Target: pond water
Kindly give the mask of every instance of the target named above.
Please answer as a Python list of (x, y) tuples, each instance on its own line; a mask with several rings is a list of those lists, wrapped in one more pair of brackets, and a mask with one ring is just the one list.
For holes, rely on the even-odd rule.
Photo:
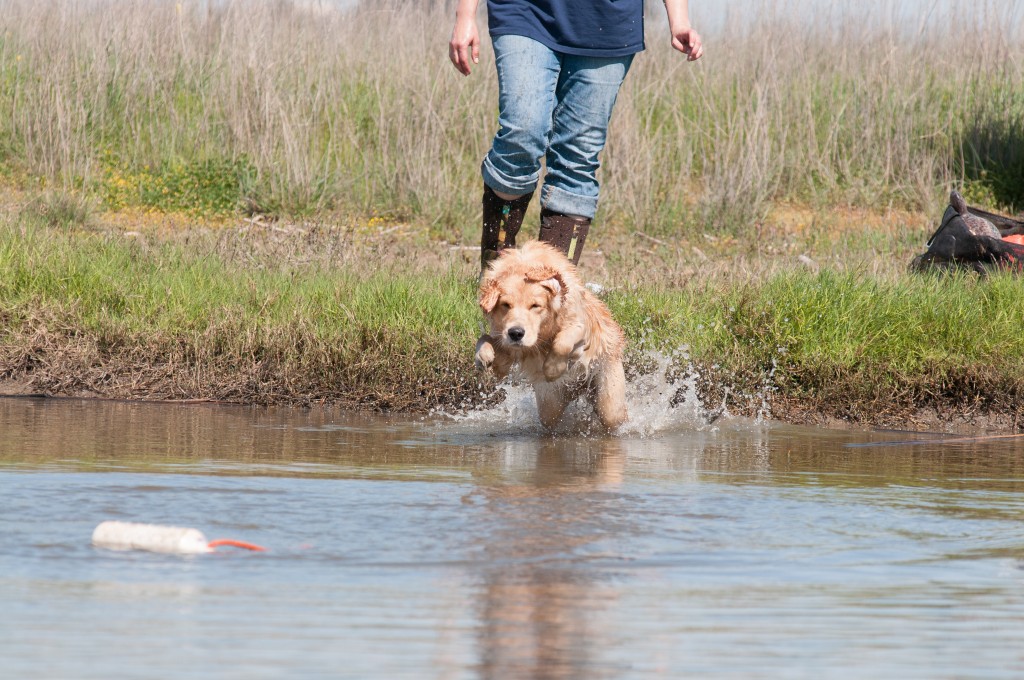
[[(709, 426), (692, 412), (616, 437), (539, 433), (525, 416), (506, 406), (453, 419), (376, 417), (331, 411), (0, 398), (0, 652), (4, 677), (15, 678), (830, 678), (1017, 678), (1024, 674), (1024, 447), (1017, 439), (906, 445), (848, 446), (923, 438), (911, 433), (809, 429), (723, 418)], [(108, 518), (196, 527), (212, 538), (234, 538), (266, 545), (266, 554), (226, 549), (193, 557), (103, 550), (90, 545), (92, 528)]]

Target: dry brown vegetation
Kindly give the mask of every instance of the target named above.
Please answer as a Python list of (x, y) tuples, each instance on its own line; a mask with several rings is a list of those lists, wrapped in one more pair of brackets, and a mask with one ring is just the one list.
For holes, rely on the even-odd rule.
[[(446, 45), (451, 19), (444, 3), (362, 3), (356, 10), (304, 9), (287, 2), (229, 2), (4, 0), (0, 28), (0, 162), (15, 176), (42, 177), (48, 184), (87, 191), (110, 208), (136, 204), (213, 213), (235, 210), (283, 215), (340, 211), (410, 217), (448, 238), (474, 240), (479, 189), (478, 166), (493, 133), (496, 87), (486, 44), (477, 73), (462, 79), (447, 62)], [(954, 4), (947, 17), (909, 27), (875, 16), (840, 22), (780, 14), (771, 3), (707, 36), (708, 57), (688, 65), (669, 48), (658, 10), (649, 13), (648, 50), (637, 59), (621, 96), (605, 158), (603, 223), (660, 237), (689, 238), (709, 229), (748, 236), (779, 202), (812, 205), (929, 210), (939, 204), (951, 184), (966, 184), (969, 196), (998, 208), (1019, 205), (1024, 184), (1024, 49), (1019, 42), (1020, 17), (1009, 0)]]

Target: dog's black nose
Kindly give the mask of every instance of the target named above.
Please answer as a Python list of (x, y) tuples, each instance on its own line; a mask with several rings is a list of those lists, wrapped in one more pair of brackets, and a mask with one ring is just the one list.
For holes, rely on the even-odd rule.
[(525, 335), (525, 330), (521, 327), (512, 327), (507, 330), (508, 337), (511, 341), (517, 343), (521, 341)]

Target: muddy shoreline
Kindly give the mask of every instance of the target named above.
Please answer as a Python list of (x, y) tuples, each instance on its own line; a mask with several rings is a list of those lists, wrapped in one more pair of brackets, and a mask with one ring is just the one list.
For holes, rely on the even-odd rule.
[[(475, 298), (476, 253), (421, 237), (396, 243), (361, 237), (343, 228), (238, 228), (130, 235), (113, 229), (100, 232), (52, 229), (17, 220), (0, 222), (0, 394), (40, 394), (64, 397), (338, 408), (395, 413), (458, 411), (497, 399), (495, 381), (473, 367), (472, 346), (481, 322)], [(710, 410), (724, 403), (729, 414), (830, 427), (877, 427), (928, 431), (1015, 432), (1024, 419), (1024, 282), (1017, 278), (919, 277), (897, 268), (907, 253), (861, 253), (861, 259), (829, 262), (821, 251), (809, 250), (820, 272), (777, 252), (718, 252), (709, 260), (671, 243), (650, 252), (609, 239), (591, 252), (584, 274), (607, 288), (606, 300), (630, 339), (629, 359), (640, 371), (693, 372), (701, 402)]]
[[(767, 413), (769, 420), (791, 424), (836, 429), (870, 429), (919, 432), (923, 433), (1010, 434), (1024, 431), (1024, 420), (1019, 412), (1006, 412), (951, 406), (894, 409), (867, 417), (846, 417), (820, 409), (807, 402), (773, 394), (760, 403), (733, 401), (728, 407), (729, 416), (754, 417)], [(259, 407), (280, 406), (291, 408), (319, 408), (340, 409), (358, 412), (385, 412), (412, 415), (422, 414), (438, 408), (407, 404), (399, 408), (366, 397), (348, 398), (335, 394), (331, 396), (297, 395), (262, 396), (254, 399), (240, 399), (204, 392), (188, 393), (168, 385), (148, 390), (133, 390), (125, 387), (131, 380), (120, 381), (118, 387), (106, 390), (94, 385), (88, 386), (83, 376), (65, 376), (59, 382), (69, 387), (43, 387), (59, 381), (36, 374), (0, 380), (0, 399), (88, 399), (163, 404), (172, 406), (204, 404)], [(483, 407), (489, 400), (501, 399), (500, 387), (482, 379), (475, 390), (439, 409), (448, 412)], [(721, 403), (722, 393), (716, 390), (702, 395), (703, 404)]]

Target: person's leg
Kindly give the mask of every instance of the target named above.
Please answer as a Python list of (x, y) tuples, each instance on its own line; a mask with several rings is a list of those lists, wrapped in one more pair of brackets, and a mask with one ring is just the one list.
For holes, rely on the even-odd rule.
[(559, 56), (542, 44), (522, 36), (498, 36), (493, 42), (499, 85), (499, 129), (481, 168), (484, 184), (481, 250), (481, 266), (485, 267), (504, 247), (513, 247), (525, 213), (539, 180), (541, 163), (550, 131), (559, 71)]
[(504, 248), (514, 247), (516, 238), (522, 224), (525, 214), (534, 192), (514, 197), (507, 195), (501, 196), (485, 183), (482, 200), (481, 263), (481, 270), (485, 269), (490, 261), (494, 260)]
[(596, 175), (599, 165), (599, 155), (605, 144), (608, 126), (619, 89), (632, 61), (632, 56), (601, 58), (565, 55), (556, 91), (557, 104), (554, 110), (552, 131), (546, 156), (547, 170), (541, 195), (542, 210), (541, 239), (559, 247), (576, 265), (579, 259), (598, 201), (599, 187)]

